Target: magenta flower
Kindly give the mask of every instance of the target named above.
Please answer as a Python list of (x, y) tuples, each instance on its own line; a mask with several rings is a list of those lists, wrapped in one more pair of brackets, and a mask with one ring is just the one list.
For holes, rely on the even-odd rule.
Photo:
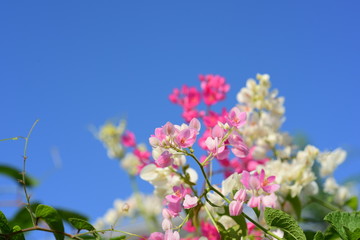
[(199, 78), (201, 82), (201, 87), (203, 91), (204, 92), (202, 92), (205, 104), (210, 105), (212, 105), (220, 101), (225, 99), (226, 95), (230, 88), (230, 84), (226, 84), (225, 78), (218, 75), (212, 75), (210, 74), (205, 76), (200, 74)]
[(136, 142), (134, 133), (132, 133), (132, 132), (128, 130), (122, 135), (121, 140), (122, 144), (126, 146), (127, 147), (132, 147), (136, 146)]
[(203, 116), (203, 121), (206, 127), (211, 128), (217, 125), (219, 123), (217, 122), (225, 123), (226, 121), (225, 117), (227, 114), (227, 112), (225, 108), (224, 107), (221, 114), (219, 114), (213, 111), (210, 111), (206, 114), (208, 115)]

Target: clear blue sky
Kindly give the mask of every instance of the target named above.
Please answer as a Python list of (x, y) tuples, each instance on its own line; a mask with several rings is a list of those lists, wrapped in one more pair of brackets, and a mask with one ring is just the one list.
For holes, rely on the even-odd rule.
[[(69, 208), (88, 214), (93, 220), (111, 207), (115, 198), (126, 198), (130, 193), (129, 181), (117, 162), (108, 159), (104, 148), (92, 135), (88, 129), (89, 125), (100, 126), (109, 118), (127, 116), (129, 126), (137, 135), (139, 140), (146, 141), (155, 128), (169, 121), (181, 124), (180, 109), (168, 102), (168, 95), (173, 89), (183, 84), (198, 85), (198, 74), (219, 74), (226, 77), (232, 88), (225, 105), (230, 108), (235, 102), (236, 93), (244, 85), (247, 78), (254, 77), (256, 73), (267, 73), (271, 75), (273, 84), (286, 99), (287, 119), (283, 129), (292, 133), (305, 132), (314, 144), (322, 150), (342, 147), (349, 151), (348, 159), (336, 174), (342, 180), (353, 174), (360, 172), (359, 114), (360, 64), (360, 3), (356, 1), (217, 1), (79, 1), (0, 1), (0, 77), (1, 111), (0, 138), (25, 135), (35, 120), (40, 119), (30, 141), (29, 149), (28, 172), (40, 180), (40, 184), (33, 192), (33, 198), (49, 205)], [(23, 141), (0, 142), (0, 161), (21, 168)], [(55, 169), (51, 152), (54, 147), (59, 150), (63, 166), (59, 169)], [(0, 178), (0, 187), (9, 183)], [(145, 184), (145, 191), (151, 191)]]

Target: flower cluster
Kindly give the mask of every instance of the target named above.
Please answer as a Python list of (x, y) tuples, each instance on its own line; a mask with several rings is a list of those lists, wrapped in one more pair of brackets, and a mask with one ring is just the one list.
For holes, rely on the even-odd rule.
[[(151, 151), (147, 151), (145, 145), (137, 143), (134, 133), (127, 131), (124, 122), (117, 126), (108, 123), (100, 130), (99, 137), (106, 147), (110, 157), (119, 159), (123, 168), (132, 176), (137, 175), (154, 186), (154, 197), (161, 199), (161, 204), (152, 207), (146, 206), (148, 200), (138, 201), (132, 208), (131, 200), (126, 201), (130, 209), (125, 213), (130, 214), (133, 208), (141, 209), (140, 214), (151, 215), (161, 215), (161, 223), (157, 229), (147, 236), (149, 240), (176, 240), (180, 239), (195, 240), (201, 239), (216, 240), (236, 235), (251, 239), (281, 239), (284, 234), (280, 229), (270, 229), (264, 217), (266, 209), (279, 209), (301, 219), (301, 208), (315, 199), (320, 199), (324, 196), (339, 209), (344, 209), (351, 196), (349, 189), (338, 184), (333, 176), (334, 169), (346, 159), (346, 152), (340, 149), (330, 152), (322, 152), (311, 144), (301, 148), (296, 145), (288, 133), (281, 130), (285, 117), (284, 98), (278, 96), (278, 90), (271, 90), (270, 76), (266, 74), (257, 74), (256, 79), (249, 79), (237, 95), (238, 104), (229, 109), (223, 108), (217, 112), (212, 107), (225, 99), (230, 86), (223, 77), (216, 75), (199, 75), (200, 91), (195, 87), (184, 86), (180, 89), (174, 89), (169, 97), (170, 101), (182, 107), (182, 116), (185, 122), (179, 125), (168, 122), (156, 129), (149, 139)], [(110, 224), (120, 209), (115, 207), (100, 221)], [(152, 208), (152, 214), (145, 212), (146, 208)], [(202, 102), (207, 110), (201, 110)], [(307, 214), (313, 216), (310, 209)]]

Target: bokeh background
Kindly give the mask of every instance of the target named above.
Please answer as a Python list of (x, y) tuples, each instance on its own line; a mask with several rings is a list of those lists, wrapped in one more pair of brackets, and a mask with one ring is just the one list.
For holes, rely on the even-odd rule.
[[(127, 198), (131, 191), (128, 178), (116, 161), (108, 159), (105, 149), (93, 135), (91, 129), (98, 128), (109, 119), (117, 120), (126, 117), (130, 129), (135, 132), (139, 141), (147, 142), (149, 135), (167, 121), (181, 123), (181, 109), (168, 101), (168, 96), (174, 87), (180, 87), (184, 84), (198, 86), (198, 74), (221, 74), (231, 85), (231, 90), (223, 106), (230, 107), (236, 103), (235, 96), (248, 78), (255, 77), (256, 73), (270, 73), (273, 85), (286, 99), (286, 120), (283, 129), (293, 134), (304, 133), (310, 142), (323, 150), (341, 147), (348, 151), (348, 158), (335, 173), (341, 183), (360, 173), (359, 113), (360, 63), (360, 3), (356, 1), (216, 1), (79, 1), (0, 1), (0, 109), (1, 113), (0, 139), (18, 136), (25, 136), (35, 120), (40, 119), (31, 137), (28, 152), (28, 173), (39, 180), (39, 184), (32, 192), (32, 198), (48, 205), (71, 209), (87, 214), (93, 221), (111, 207), (115, 198)], [(0, 163), (21, 168), (24, 140), (0, 142)], [(12, 212), (15, 208), (6, 203), (15, 198), (14, 183), (0, 177), (0, 210)], [(142, 189), (146, 192), (151, 192), (151, 187), (139, 180)]]

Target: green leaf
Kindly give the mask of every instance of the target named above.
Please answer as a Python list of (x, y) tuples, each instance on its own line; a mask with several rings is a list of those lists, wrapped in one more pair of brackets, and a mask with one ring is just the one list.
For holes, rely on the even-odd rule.
[(237, 216), (231, 216), (240, 227), (241, 228), (242, 236), (246, 236), (247, 234), (247, 226), (245, 218), (241, 215)]
[(334, 211), (335, 212), (331, 212), (325, 216), (324, 220), (330, 223), (338, 233), (342, 239), (348, 240), (348, 238), (344, 228), (342, 227), (346, 226), (351, 232), (358, 228), (360, 228), (360, 212), (354, 212), (350, 213), (346, 212)]
[[(91, 224), (86, 221), (82, 219), (74, 218), (69, 218), (68, 220), (72, 226), (73, 226), (80, 231), (84, 229), (85, 230), (92, 231), (96, 230)], [(93, 233), (93, 234), (96, 239), (101, 239), (100, 235), (96, 232)]]
[(253, 207), (255, 208), (252, 208), (258, 218), (260, 217), (260, 211), (257, 207)]
[(110, 240), (122, 240), (126, 239), (126, 236), (120, 236), (116, 237), (110, 238)]
[[(24, 234), (23, 233), (19, 233), (19, 234), (14, 235), (10, 238), (13, 240), (25, 240)], [(17, 225), (13, 227), (13, 232), (17, 232), (21, 230), (21, 227)]]
[(96, 230), (95, 229), (91, 224), (84, 220), (76, 218), (71, 218), (67, 220), (71, 223), (72, 227), (73, 225), (76, 229), (80, 230), (84, 230), (82, 229), (90, 231)]
[(58, 208), (56, 208), (57, 211), (64, 221), (65, 221), (71, 224), (68, 220), (68, 219), (73, 218), (81, 219), (87, 221), (88, 221), (88, 217), (85, 216), (79, 213), (72, 211), (64, 209)]
[(297, 196), (293, 198), (293, 196), (292, 198), (290, 194), (289, 194), (286, 199), (288, 201), (289, 201), (295, 212), (297, 219), (300, 219), (301, 217), (301, 212), (302, 208), (300, 199)]
[(10, 227), (9, 228), (9, 224), (8, 221), (6, 217), (3, 213), (3, 212), (0, 211), (0, 229), (1, 233), (11, 233), (12, 231)]
[(325, 231), (323, 234), (324, 235), (324, 239), (327, 240), (339, 240), (340, 238), (340, 236), (336, 231), (332, 225), (330, 225)]
[(325, 237), (322, 232), (318, 231), (318, 233), (317, 231), (313, 239), (316, 240), (325, 240)]
[(306, 240), (306, 237), (303, 231), (299, 226), (295, 219), (291, 217), (291, 216), (280, 210), (270, 208), (266, 208), (264, 214), (266, 223), (270, 226), (273, 227), (281, 229), (284, 233), (284, 239), (291, 240)]
[(356, 240), (360, 239), (360, 228), (355, 229), (354, 231), (350, 231), (349, 228), (345, 227), (344, 228), (344, 229), (349, 240)]
[(305, 231), (304, 232), (305, 235), (307, 240), (313, 240), (316, 233), (312, 231), (307, 230)]
[(62, 220), (62, 219), (56, 210), (52, 207), (45, 205), (41, 204), (37, 206), (35, 213), (36, 217), (44, 220), (52, 230), (59, 232), (60, 233), (54, 233), (56, 240), (61, 240), (65, 239), (63, 234), (60, 234), (64, 232), (64, 226)]
[[(18, 184), (22, 185), (22, 177), (21, 170), (5, 165), (0, 165), (0, 174), (6, 175), (7, 176), (15, 180)], [(28, 176), (25, 176), (25, 185), (28, 187), (32, 187), (36, 185), (37, 183), (38, 182), (34, 179)]]
[(357, 211), (358, 209), (358, 198), (355, 196), (352, 197), (345, 202), (345, 205), (351, 208), (352, 210)]

